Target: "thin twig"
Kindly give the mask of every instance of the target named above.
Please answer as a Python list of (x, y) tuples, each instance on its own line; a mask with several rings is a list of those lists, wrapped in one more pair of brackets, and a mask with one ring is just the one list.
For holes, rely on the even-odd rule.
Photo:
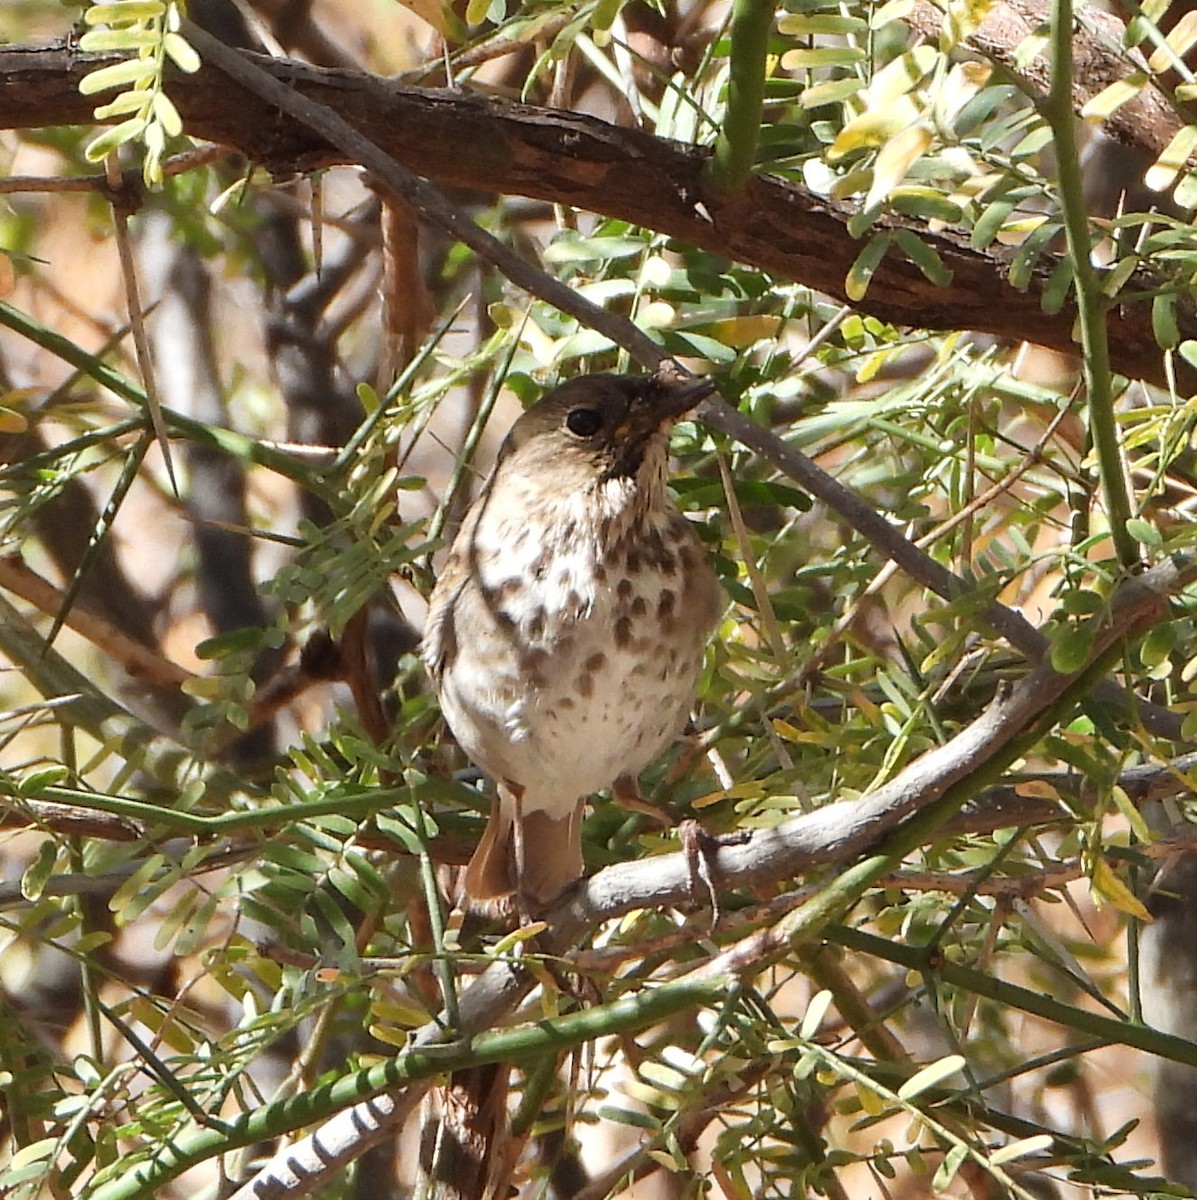
[(1073, 106), (1073, 0), (1053, 0), (1049, 27), (1053, 52), (1051, 90), (1043, 111), (1053, 132), (1060, 201), (1074, 281), (1090, 425), (1112, 540), (1119, 561), (1125, 570), (1134, 570), (1141, 561), (1140, 548), (1128, 525), (1133, 513), (1114, 409), (1113, 383), (1104, 303), (1092, 263), (1092, 240), (1076, 136)]
[(146, 399), (146, 407), (171, 487), (177, 497), (179, 491), (172, 460), (167, 430), (157, 389), (155, 373), (144, 321), (144, 309), (140, 298), (135, 259), (128, 227), (129, 212), (124, 201), (120, 199), (117, 190), (123, 181), (116, 165), (115, 154), (110, 154), (105, 161), (108, 181), (113, 191), (112, 212), (114, 233), (125, 290), (129, 320)]
[(144, 680), (155, 686), (174, 689), (195, 678), (194, 674), (124, 634), (108, 621), (75, 603), (69, 607), (65, 593), (25, 564), (18, 555), (0, 556), (0, 586), (19, 596), (46, 615), (52, 617), (63, 616), (63, 623), (102, 650), (108, 660), (119, 663), (131, 677)]
[[(108, 172), (81, 176), (10, 176), (0, 179), (0, 194), (26, 193), (83, 192), (111, 195), (114, 189), (121, 194), (142, 188), (140, 169), (121, 172), (115, 186)], [(163, 176), (168, 177), (189, 171), (232, 156), (237, 152), (224, 145), (203, 145), (195, 149), (169, 158), (161, 164)]]

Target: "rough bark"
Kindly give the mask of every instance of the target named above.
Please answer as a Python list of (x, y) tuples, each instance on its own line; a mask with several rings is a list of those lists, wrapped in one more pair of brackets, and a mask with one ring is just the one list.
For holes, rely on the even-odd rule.
[[(737, 196), (705, 195), (700, 174), (709, 152), (575, 113), (545, 109), (457, 91), (408, 88), (364, 73), (251, 56), (265, 69), (311, 99), (330, 107), (399, 162), (435, 182), (546, 200), (621, 218), (845, 300), (844, 280), (862, 245), (846, 231), (854, 208), (823, 199), (777, 176), (759, 175)], [(973, 251), (962, 232), (931, 233), (918, 229), (953, 274), (950, 284), (938, 288), (895, 249), (885, 257), (858, 307), (892, 323), (922, 328), (970, 330), (1074, 354), (1074, 310), (1066, 305), (1058, 314), (1043, 313), (1040, 297), (1054, 258), (1020, 292), (1006, 280), (1006, 251)], [(282, 177), (345, 161), (343, 156), (307, 129), (228, 80), (223, 73), (204, 65), (194, 76), (173, 75), (167, 88), (191, 135), (228, 145)], [(77, 94), (79, 79), (106, 59), (83, 55), (61, 43), (0, 49), (0, 128), (27, 128), (92, 122), (93, 100)], [(1109, 328), (1114, 369), (1130, 377), (1165, 383), (1161, 353), (1155, 343), (1147, 305), (1111, 309)], [(1186, 312), (1181, 334), (1197, 338), (1197, 318)]]

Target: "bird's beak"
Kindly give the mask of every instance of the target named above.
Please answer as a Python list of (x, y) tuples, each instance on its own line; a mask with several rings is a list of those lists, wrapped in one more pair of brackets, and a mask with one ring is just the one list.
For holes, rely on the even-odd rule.
[(662, 424), (679, 419), (716, 391), (716, 382), (709, 376), (691, 376), (680, 380), (657, 377), (653, 379), (649, 402), (653, 413)]
[(614, 432), (616, 439), (646, 438), (676, 421), (696, 407), (701, 401), (716, 391), (716, 383), (709, 377), (687, 377), (683, 379), (655, 376), (636, 381), (641, 388), (624, 421)]
[(715, 382), (708, 377), (679, 378), (659, 375), (650, 377), (624, 377), (630, 402), (625, 417), (612, 432), (617, 453), (615, 462), (607, 473), (606, 478), (631, 477), (638, 472), (643, 461), (645, 449), (654, 439), (659, 437), (676, 421), (716, 390)]

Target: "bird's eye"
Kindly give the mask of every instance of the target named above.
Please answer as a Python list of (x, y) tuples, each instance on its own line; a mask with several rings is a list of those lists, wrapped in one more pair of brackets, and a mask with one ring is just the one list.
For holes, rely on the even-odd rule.
[(569, 431), (579, 437), (588, 438), (594, 435), (602, 428), (603, 422), (600, 413), (594, 409), (588, 408), (578, 408), (569, 412), (566, 419), (566, 425)]

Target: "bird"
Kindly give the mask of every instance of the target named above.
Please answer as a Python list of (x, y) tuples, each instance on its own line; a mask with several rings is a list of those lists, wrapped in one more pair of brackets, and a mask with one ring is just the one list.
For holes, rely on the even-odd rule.
[(706, 645), (724, 607), (724, 593), (692, 523), (676, 508), (667, 491), (668, 441), (672, 425), (716, 389), (710, 378), (588, 373), (563, 382), (517, 419), (501, 447), (495, 467), (461, 524), (430, 598), (421, 651), (448, 727), (471, 761), (497, 782), (496, 795), (483, 836), (463, 876), (468, 900), (544, 906), (584, 875), (580, 825), (587, 798), (607, 788), (628, 792), (636, 776), (682, 733), (694, 702)]

